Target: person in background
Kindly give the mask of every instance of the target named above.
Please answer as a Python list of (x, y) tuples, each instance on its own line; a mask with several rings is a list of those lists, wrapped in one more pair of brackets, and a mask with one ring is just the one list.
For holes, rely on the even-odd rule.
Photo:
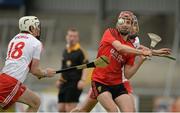
[[(60, 76), (59, 80), (57, 80), (56, 84), (59, 89), (58, 98), (58, 111), (61, 112), (69, 112), (74, 108), (75, 108), (79, 101), (79, 98), (81, 94), (83, 89), (85, 86), (85, 82), (87, 74), (87, 70), (85, 69), (81, 70), (77, 70), (65, 72)], [(71, 28), (67, 30), (66, 39), (66, 41), (67, 43), (62, 55), (62, 69), (86, 63), (88, 62), (87, 56), (86, 52), (82, 49), (80, 44), (79, 41), (79, 33), (75, 28)]]

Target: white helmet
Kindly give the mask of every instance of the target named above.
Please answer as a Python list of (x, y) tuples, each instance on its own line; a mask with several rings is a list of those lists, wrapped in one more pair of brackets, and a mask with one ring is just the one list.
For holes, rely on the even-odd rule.
[(26, 31), (31, 32), (29, 28), (31, 26), (33, 26), (35, 28), (40, 28), (40, 23), (39, 19), (35, 16), (24, 16), (25, 17), (21, 17), (19, 20), (19, 27), (20, 31)]

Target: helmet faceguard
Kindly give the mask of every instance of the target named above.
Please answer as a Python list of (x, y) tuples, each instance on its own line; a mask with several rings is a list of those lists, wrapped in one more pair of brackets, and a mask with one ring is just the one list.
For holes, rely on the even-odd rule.
[[(133, 13), (130, 11), (123, 11), (119, 14), (118, 19), (118, 20), (116, 24), (116, 27), (121, 34), (124, 35), (124, 36), (129, 34), (130, 33), (130, 29), (132, 28), (130, 28), (126, 26), (125, 27), (123, 24), (128, 21), (129, 21), (129, 22), (132, 26), (133, 22)], [(121, 26), (123, 25), (124, 26), (124, 27)]]

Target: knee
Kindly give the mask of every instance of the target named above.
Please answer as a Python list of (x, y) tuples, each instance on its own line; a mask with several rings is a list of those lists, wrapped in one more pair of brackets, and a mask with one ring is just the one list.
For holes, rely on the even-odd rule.
[(40, 97), (39, 96), (35, 96), (37, 97), (33, 100), (31, 107), (35, 108), (39, 108), (41, 103)]

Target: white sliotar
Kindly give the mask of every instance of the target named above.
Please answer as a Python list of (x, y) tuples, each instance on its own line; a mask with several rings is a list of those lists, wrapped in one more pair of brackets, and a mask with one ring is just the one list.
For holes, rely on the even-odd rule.
[(118, 19), (118, 24), (122, 24), (126, 21), (122, 18)]

